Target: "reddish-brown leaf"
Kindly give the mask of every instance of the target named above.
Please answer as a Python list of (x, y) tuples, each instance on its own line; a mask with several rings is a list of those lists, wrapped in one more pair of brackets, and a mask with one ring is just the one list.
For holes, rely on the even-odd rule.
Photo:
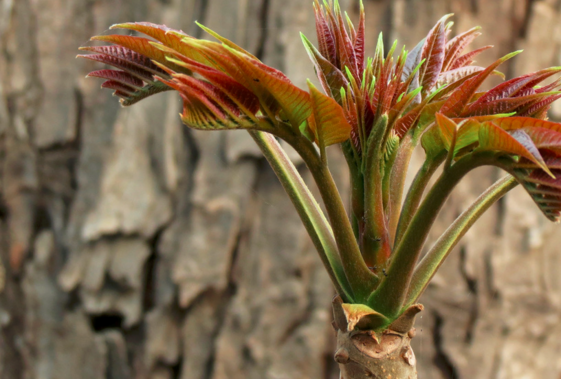
[(136, 65), (115, 57), (107, 55), (101, 54), (90, 54), (86, 55), (77, 55), (79, 57), (95, 61), (109, 65), (119, 69), (128, 73), (143, 81), (151, 84), (154, 80), (152, 73), (142, 68), (140, 68)]
[[(539, 127), (530, 127), (532, 128), (517, 129), (523, 131), (528, 134), (536, 146), (540, 149), (547, 149), (553, 151), (557, 153), (561, 153), (561, 133), (553, 130)], [(516, 130), (511, 132), (512, 133), (516, 132)]]
[(336, 2), (335, 7), (335, 15), (331, 15), (332, 30), (336, 41), (338, 61), (340, 69), (345, 70), (345, 66), (349, 69), (355, 78), (359, 79), (361, 76), (358, 70), (357, 62), (354, 50), (353, 42), (349, 36), (345, 27), (341, 11)]
[(359, 23), (354, 44), (354, 51), (356, 58), (358, 73), (360, 74), (364, 71), (365, 61), (365, 14), (364, 7), (362, 1), (360, 3), (360, 16)]
[(116, 81), (110, 80), (103, 82), (101, 86), (103, 88), (115, 90), (119, 95), (121, 94), (127, 97), (133, 96), (136, 90), (133, 88), (129, 86)]
[(314, 0), (314, 7), (316, 23), (316, 28), (318, 41), (319, 45), (319, 49), (322, 55), (327, 58), (330, 62), (336, 66), (338, 66), (337, 57), (337, 47), (335, 37), (331, 29), (330, 28), (324, 13), (320, 4), (318, 0)]
[(537, 102), (552, 95), (557, 94), (557, 92), (552, 93), (544, 93), (518, 97), (504, 98), (470, 106), (467, 110), (462, 113), (462, 117), (466, 117), (486, 115), (506, 113), (512, 112), (527, 104)]
[(143, 86), (143, 82), (136, 77), (126, 72), (117, 70), (104, 69), (91, 72), (86, 77), (94, 77), (101, 78), (117, 82), (134, 89), (137, 90), (141, 89)]
[(452, 66), (454, 62), (465, 48), (477, 37), (482, 34), (478, 31), (482, 28), (478, 27), (475, 27), (455, 37), (448, 42), (445, 47), (445, 56), (443, 64), (443, 70), (448, 70)]
[(438, 78), (437, 85), (439, 87), (453, 83), (473, 74), (483, 71), (484, 69), (483, 67), (475, 66), (466, 66), (457, 69), (441, 72)]
[(343, 73), (321, 54), (305, 36), (301, 34), (304, 45), (310, 58), (314, 64), (320, 83), (326, 94), (331, 94), (332, 97), (339, 102), (341, 101), (340, 88), (346, 88), (348, 82)]
[(521, 130), (517, 130), (509, 133), (499, 127), (492, 122), (486, 122), (480, 125), (478, 133), (479, 149), (484, 151), (489, 150), (502, 152), (521, 156), (535, 163), (544, 170), (548, 171), (547, 167), (539, 151), (528, 134)]
[(255, 114), (259, 109), (259, 100), (256, 95), (232, 78), (223, 72), (211, 67), (206, 66), (190, 59), (180, 54), (175, 53), (179, 60), (171, 60), (179, 65), (183, 66), (191, 71), (200, 75), (212, 83), (222, 91), (227, 94), (246, 115), (250, 116)]
[(447, 69), (451, 70), (470, 65), (474, 62), (474, 58), (478, 55), (484, 51), (493, 47), (492, 45), (488, 45), (477, 49), (458, 57)]
[(550, 96), (524, 109), (519, 111), (519, 115), (522, 116), (532, 117), (541, 119), (545, 119), (547, 117), (547, 113), (552, 103), (561, 97), (561, 95), (556, 95), (554, 96)]
[(509, 117), (498, 119), (493, 121), (496, 125), (503, 129), (507, 131), (520, 129), (525, 128), (531, 128), (536, 127), (548, 129), (561, 133), (561, 124), (556, 122), (547, 121), (533, 118), (525, 117)]
[(91, 40), (107, 42), (115, 44), (127, 48), (169, 67), (175, 71), (182, 72), (181, 68), (176, 67), (168, 62), (166, 58), (166, 54), (161, 50), (152, 45), (151, 40), (140, 37), (120, 35), (106, 35), (102, 36), (96, 36), (91, 38)]
[(501, 58), (472, 78), (466, 81), (452, 93), (442, 107), (441, 112), (449, 117), (455, 117), (461, 114), (479, 87), (489, 75), (491, 75), (496, 68), (502, 63), (520, 53), (520, 50), (509, 54)]
[(423, 88), (423, 93), (430, 93), (432, 89), (437, 82), (442, 69), (445, 55), (446, 34), (445, 33), (445, 21), (452, 15), (447, 15), (442, 17), (429, 33), (422, 50), (421, 59), (426, 59), (420, 70), (420, 84)]
[[(121, 46), (111, 45), (107, 46), (94, 46), (80, 47), (79, 50), (97, 53), (93, 55), (106, 55), (120, 60), (125, 61), (129, 64), (134, 65), (138, 68), (149, 72), (155, 75), (160, 75), (164, 73), (161, 69), (154, 64), (151, 59), (134, 51)], [(79, 55), (79, 57), (89, 58), (89, 55)]]

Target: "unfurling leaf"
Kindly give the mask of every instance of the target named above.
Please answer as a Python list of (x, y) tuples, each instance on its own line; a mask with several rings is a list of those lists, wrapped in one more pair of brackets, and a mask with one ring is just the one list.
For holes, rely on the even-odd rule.
[(520, 130), (509, 133), (499, 127), (492, 122), (484, 122), (479, 128), (479, 150), (493, 150), (521, 156), (533, 162), (545, 171), (550, 173), (539, 151), (528, 134)]
[(342, 142), (349, 139), (352, 128), (346, 118), (342, 108), (334, 99), (323, 94), (308, 80), (308, 84), (311, 96), (313, 112), (309, 125), (316, 138), (319, 145), (327, 146)]
[(421, 59), (426, 59), (420, 71), (420, 84), (423, 88), (423, 93), (429, 93), (438, 80), (438, 78), (442, 70), (445, 57), (445, 47), (446, 43), (445, 22), (452, 14), (442, 17), (429, 33), (423, 46), (421, 55)]

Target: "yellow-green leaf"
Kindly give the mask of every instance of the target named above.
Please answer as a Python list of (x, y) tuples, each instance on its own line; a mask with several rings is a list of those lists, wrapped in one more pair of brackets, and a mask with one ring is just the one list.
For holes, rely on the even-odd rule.
[(327, 146), (343, 142), (350, 138), (351, 126), (345, 116), (343, 109), (334, 99), (323, 94), (308, 80), (308, 84), (311, 96), (313, 113), (313, 122), (309, 125), (315, 135), (317, 140), (320, 145)]

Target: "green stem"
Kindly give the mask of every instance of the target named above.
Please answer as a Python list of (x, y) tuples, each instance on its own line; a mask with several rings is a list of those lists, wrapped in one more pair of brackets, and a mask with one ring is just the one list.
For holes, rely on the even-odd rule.
[(353, 301), (353, 295), (337, 250), (336, 242), (333, 236), (333, 232), (322, 211), (300, 175), (282, 148), (271, 134), (256, 131), (248, 131), (261, 150), (276, 174), (296, 209), (321, 258), (324, 265), (339, 295), (346, 301)]
[(394, 241), (398, 225), (402, 204), (403, 193), (407, 174), (407, 170), (409, 166), (414, 148), (414, 144), (411, 133), (407, 133), (404, 137), (399, 146), (397, 155), (390, 174), (390, 187), (389, 210), (390, 214), (389, 225), (390, 241)]
[(434, 173), (443, 161), (446, 154), (442, 154), (437, 157), (427, 157), (427, 158), (417, 173), (409, 189), (400, 215), (395, 238), (395, 245), (397, 246), (401, 240), (421, 202), (425, 189)]
[(367, 149), (365, 153), (364, 176), (365, 230), (363, 244), (363, 255), (368, 266), (375, 266), (379, 269), (385, 269), (385, 265), (391, 253), (386, 217), (384, 210), (383, 185), (384, 170), (383, 167), (383, 136), (386, 130), (388, 119), (387, 115), (383, 115), (374, 127), (371, 135), (368, 140)]
[(369, 298), (367, 303), (376, 310), (390, 318), (398, 315), (404, 302), (415, 267), (429, 232), (440, 210), (455, 186), (470, 171), (477, 167), (484, 165), (496, 164), (497, 160), (493, 152), (483, 152), (471, 154), (459, 160), (448, 170), (443, 173), (429, 192), (422, 203), (404, 234), (392, 257), (391, 264), (387, 272), (387, 276)]
[(443, 234), (420, 262), (415, 269), (405, 303), (404, 309), (415, 303), (424, 291), (429, 282), (450, 252), (471, 227), (480, 217), (486, 211), (501, 198), (518, 184), (512, 176), (508, 175), (494, 184), (475, 200), (450, 226)]
[(351, 206), (353, 225), (353, 230), (355, 234), (355, 238), (358, 242), (362, 252), (362, 238), (364, 230), (364, 178), (359, 166), (357, 163), (353, 149), (350, 140), (342, 144), (342, 150), (348, 165), (351, 183)]
[(309, 141), (288, 131), (278, 131), (278, 135), (294, 147), (308, 167), (317, 185), (324, 203), (331, 224), (336, 226), (333, 230), (344, 270), (353, 293), (355, 302), (365, 302), (371, 292), (378, 283), (378, 278), (368, 268), (362, 256), (357, 242), (355, 238), (352, 226), (344, 206), (339, 192), (327, 165), (323, 164), (313, 144)]

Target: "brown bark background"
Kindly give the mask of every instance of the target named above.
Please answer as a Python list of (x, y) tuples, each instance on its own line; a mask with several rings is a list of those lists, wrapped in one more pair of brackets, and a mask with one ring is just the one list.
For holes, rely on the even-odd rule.
[[(301, 86), (314, 75), (297, 32), (315, 36), (311, 0), (0, 0), (0, 245), (5, 285), (0, 296), (0, 375), (2, 379), (325, 379), (339, 377), (332, 359), (334, 340), (329, 307), (333, 290), (289, 200), (247, 135), (242, 132), (219, 133), (187, 131), (179, 122), (180, 101), (174, 93), (161, 94), (126, 110), (95, 80), (83, 78), (95, 65), (75, 58), (78, 47), (116, 22), (147, 20), (180, 29), (196, 36), (203, 36), (192, 24), (196, 19), (260, 56), (265, 62), (280, 69)], [(418, 322), (418, 337), (414, 340), (421, 379), (559, 379), (561, 372), (561, 251), (561, 229), (541, 216), (525, 193), (518, 188), (480, 220), (445, 264), (422, 299), (427, 308)], [(497, 46), (479, 60), (483, 65), (514, 49), (526, 50), (503, 70), (510, 76), (558, 64), (561, 44), (561, 2), (554, 0), (365, 0), (370, 54), (380, 29), (389, 44), (395, 37), (412, 48), (442, 14), (455, 12), (455, 32), (481, 24), (484, 34), (475, 44)], [(434, 232), (439, 232), (501, 173), (481, 168), (455, 191)], [(334, 170), (344, 190), (346, 173), (340, 154), (333, 148)], [(358, 3), (349, 0), (343, 4), (355, 18)], [(551, 114), (561, 116), (561, 107)]]

